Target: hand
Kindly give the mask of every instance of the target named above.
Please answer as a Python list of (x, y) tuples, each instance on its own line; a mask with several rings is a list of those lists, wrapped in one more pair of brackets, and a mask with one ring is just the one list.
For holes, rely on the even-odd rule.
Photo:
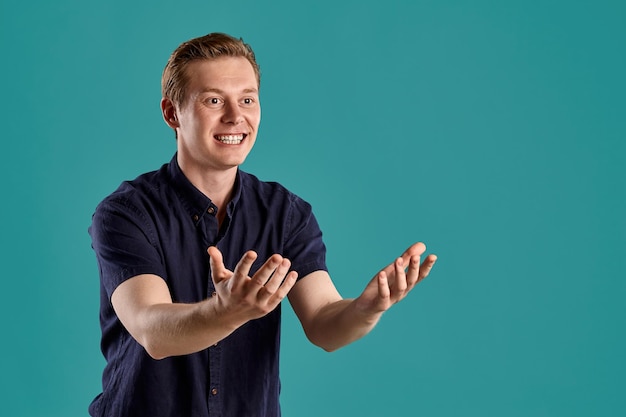
[(400, 257), (380, 271), (376, 275), (369, 283), (361, 295), (355, 300), (357, 308), (362, 312), (369, 314), (380, 314), (387, 310), (394, 304), (403, 299), (416, 285), (420, 281), (428, 276), (437, 259), (436, 255), (428, 255), (420, 266), (420, 259), (426, 248), (423, 243), (415, 243), (404, 252)]
[(272, 255), (252, 277), (248, 276), (251, 266), (258, 256), (253, 250), (245, 253), (233, 271), (228, 270), (224, 265), (222, 253), (215, 247), (209, 247), (207, 251), (210, 257), (210, 266), (217, 295), (217, 308), (223, 311), (230, 317), (244, 322), (264, 316), (274, 310), (292, 288), (296, 281), (297, 275), (295, 271), (288, 272), (291, 265), (289, 260), (277, 254)]

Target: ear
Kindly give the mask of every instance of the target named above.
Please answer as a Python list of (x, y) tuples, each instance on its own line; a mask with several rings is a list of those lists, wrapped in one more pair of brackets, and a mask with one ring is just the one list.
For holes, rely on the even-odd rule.
[(172, 101), (168, 98), (163, 97), (160, 104), (163, 118), (166, 124), (170, 127), (175, 130), (180, 126), (176, 113), (176, 109)]

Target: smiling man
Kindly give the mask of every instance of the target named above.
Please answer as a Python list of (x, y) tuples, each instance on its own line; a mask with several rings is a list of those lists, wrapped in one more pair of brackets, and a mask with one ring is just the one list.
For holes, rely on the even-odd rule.
[(366, 335), (390, 307), (405, 297), (429, 272), (437, 259), (431, 254), (419, 263), (426, 246), (417, 242), (370, 280), (359, 297), (344, 300), (335, 288), (325, 265), (325, 249), (321, 232), (310, 205), (278, 184), (265, 182), (239, 169), (256, 141), (261, 115), (259, 96), (260, 72), (251, 48), (241, 40), (217, 32), (185, 42), (174, 51), (163, 72), (161, 109), (165, 122), (176, 132), (177, 152), (169, 163), (122, 185), (97, 206), (90, 231), (100, 270), (102, 349), (107, 362), (103, 375), (103, 392), (95, 398), (89, 409), (91, 416), (226, 416), (280, 416), (279, 354), (281, 301), (287, 296), (311, 343), (331, 352)]

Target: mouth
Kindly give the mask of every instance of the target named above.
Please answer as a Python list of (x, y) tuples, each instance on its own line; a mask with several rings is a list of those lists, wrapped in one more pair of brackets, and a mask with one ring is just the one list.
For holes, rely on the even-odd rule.
[(218, 141), (224, 144), (229, 145), (237, 145), (239, 144), (246, 138), (247, 134), (239, 133), (241, 134), (222, 134), (214, 135), (214, 138)]

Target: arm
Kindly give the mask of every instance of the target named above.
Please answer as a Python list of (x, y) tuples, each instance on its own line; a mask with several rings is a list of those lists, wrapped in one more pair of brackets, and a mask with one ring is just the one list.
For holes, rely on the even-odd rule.
[(364, 336), (372, 330), (384, 312), (401, 300), (413, 289), (418, 282), (427, 276), (437, 259), (435, 255), (429, 255), (420, 266), (420, 258), (426, 247), (421, 243), (416, 243), (406, 250), (400, 257), (376, 274), (359, 297), (355, 299), (343, 299), (336, 290), (328, 274), (323, 271), (317, 271), (300, 280), (289, 294), (289, 299), (303, 326), (305, 332), (310, 341), (328, 351), (336, 350)]
[(252, 278), (247, 275), (257, 255), (251, 251), (245, 253), (233, 272), (224, 267), (222, 255), (216, 247), (208, 248), (213, 281), (216, 289), (216, 295), (199, 303), (191, 304), (173, 303), (169, 290), (164, 280), (157, 276), (148, 274), (136, 276), (119, 285), (112, 295), (111, 301), (115, 311), (122, 323), (129, 332), (146, 350), (155, 359), (187, 354), (202, 350), (220, 341), (250, 320), (264, 316), (276, 308), (295, 283), (297, 274), (289, 271), (290, 261), (278, 255), (271, 256)]

